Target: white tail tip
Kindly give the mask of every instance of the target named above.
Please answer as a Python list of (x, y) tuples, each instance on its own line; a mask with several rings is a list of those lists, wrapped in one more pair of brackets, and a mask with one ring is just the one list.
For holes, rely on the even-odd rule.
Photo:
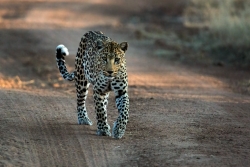
[(67, 56), (69, 55), (69, 51), (68, 50), (64, 45), (61, 44), (57, 46), (56, 49), (61, 49), (61, 54)]

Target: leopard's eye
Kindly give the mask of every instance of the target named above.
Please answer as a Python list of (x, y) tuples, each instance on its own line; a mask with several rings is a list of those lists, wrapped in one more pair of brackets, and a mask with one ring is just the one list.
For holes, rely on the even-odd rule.
[(115, 58), (115, 62), (119, 63), (120, 62), (120, 58)]

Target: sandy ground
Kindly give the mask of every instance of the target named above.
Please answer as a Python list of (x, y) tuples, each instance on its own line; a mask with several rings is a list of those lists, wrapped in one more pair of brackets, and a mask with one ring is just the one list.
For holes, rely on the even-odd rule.
[[(135, 27), (131, 24), (124, 23), (127, 18), (143, 11), (149, 11), (155, 8), (161, 7), (164, 2), (152, 1), (138, 1), (134, 4), (130, 1), (123, 2), (104, 1), (68, 1), (64, 0), (56, 1), (16, 1), (12, 3), (2, 0), (0, 8), (0, 125), (0, 166), (71, 166), (108, 167), (125, 166), (129, 167), (148, 166), (250, 166), (250, 123), (250, 99), (249, 95), (237, 93), (232, 87), (231, 81), (243, 77), (250, 77), (246, 72), (232, 70), (219, 67), (208, 66), (204, 67), (187, 65), (151, 55), (151, 51), (155, 49), (150, 41), (135, 39), (134, 34)], [(130, 45), (127, 54), (127, 65), (129, 77), (130, 117), (125, 136), (120, 140), (116, 140), (110, 137), (101, 137), (96, 135), (96, 125), (90, 126), (77, 126), (76, 103), (74, 84), (62, 80), (56, 66), (54, 52), (57, 45), (61, 43), (65, 44), (69, 49), (71, 56), (67, 58), (69, 70), (73, 71), (74, 58), (81, 35), (88, 30), (100, 30), (118, 42), (128, 41)], [(113, 93), (109, 100), (108, 119), (111, 126), (117, 116)], [(87, 106), (91, 120), (95, 122), (94, 106), (92, 96), (92, 91), (90, 90)], [(137, 19), (133, 16), (131, 23)], [(182, 6), (177, 3), (177, 7)]]

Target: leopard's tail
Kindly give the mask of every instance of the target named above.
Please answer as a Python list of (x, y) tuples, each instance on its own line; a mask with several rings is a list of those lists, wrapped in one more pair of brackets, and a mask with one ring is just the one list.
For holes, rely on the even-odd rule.
[(73, 73), (69, 73), (67, 69), (65, 59), (64, 57), (69, 55), (68, 49), (63, 45), (61, 44), (56, 47), (56, 59), (57, 65), (61, 74), (64, 79), (70, 81), (74, 81), (75, 79), (74, 71)]

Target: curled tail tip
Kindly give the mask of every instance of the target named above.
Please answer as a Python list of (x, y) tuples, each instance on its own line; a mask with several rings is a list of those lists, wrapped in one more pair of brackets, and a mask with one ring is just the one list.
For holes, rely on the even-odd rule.
[(68, 49), (62, 44), (61, 44), (57, 46), (56, 49), (58, 52), (60, 50), (62, 55), (64, 56), (68, 56), (69, 54)]

